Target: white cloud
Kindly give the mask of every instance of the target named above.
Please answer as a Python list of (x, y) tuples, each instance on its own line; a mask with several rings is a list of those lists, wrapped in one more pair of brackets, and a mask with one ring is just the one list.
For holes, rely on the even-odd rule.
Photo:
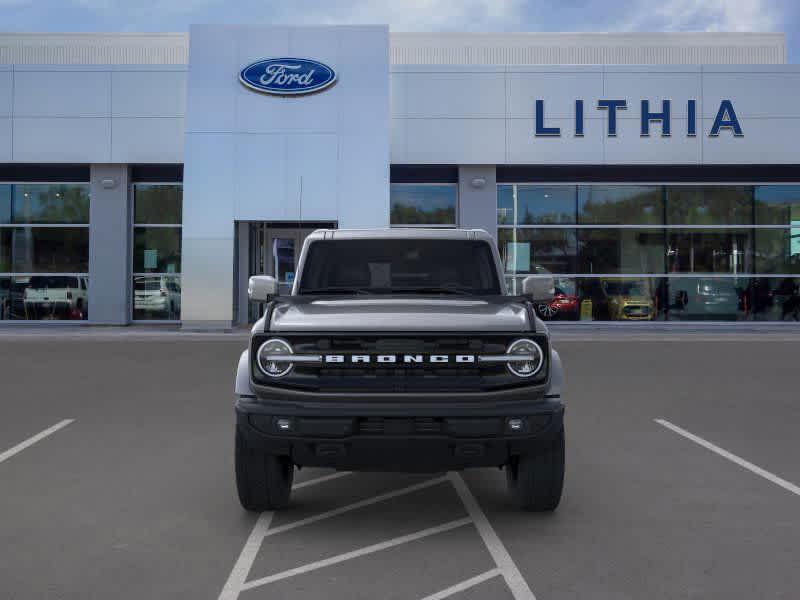
[(664, 0), (658, 3), (646, 2), (637, 9), (630, 18), (623, 22), (620, 28), (624, 30), (639, 31), (649, 30), (658, 31), (729, 31), (736, 32), (759, 31), (776, 31), (781, 23), (781, 11), (767, 0)]
[(310, 11), (294, 10), (290, 9), (284, 13), (287, 22), (319, 23), (324, 24), (351, 23), (355, 24), (376, 23), (388, 23), (393, 31), (461, 30), (462, 31), (491, 29), (521, 22), (519, 16), (523, 0), (390, 0), (383, 2), (372, 0), (356, 0), (344, 3), (326, 2)]

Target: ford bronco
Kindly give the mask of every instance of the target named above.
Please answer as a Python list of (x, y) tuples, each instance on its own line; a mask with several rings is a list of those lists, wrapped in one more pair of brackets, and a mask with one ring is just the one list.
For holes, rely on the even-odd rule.
[(535, 315), (533, 304), (553, 298), (553, 277), (535, 275), (523, 280), (521, 297), (508, 295), (497, 245), (489, 234), (481, 230), (390, 230), (317, 230), (304, 241), (291, 294), (279, 297), (276, 279), (266, 275), (249, 278), (249, 300), (263, 304), (263, 315), (253, 326), (248, 349), (241, 354), (235, 383), (236, 405), (235, 473), (239, 498), (244, 509), (256, 511), (283, 509), (288, 505), (295, 467), (315, 466), (347, 470), (438, 472), (473, 467), (504, 467), (510, 493), (521, 509), (553, 511), (561, 498), (564, 470), (563, 378), (560, 357), (551, 346), (547, 327)]

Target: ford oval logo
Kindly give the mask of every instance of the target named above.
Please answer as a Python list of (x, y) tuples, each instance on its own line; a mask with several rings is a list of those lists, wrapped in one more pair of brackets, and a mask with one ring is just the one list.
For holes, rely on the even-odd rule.
[(290, 58), (274, 58), (260, 60), (249, 65), (242, 69), (239, 76), (240, 81), (247, 87), (260, 92), (279, 95), (299, 95), (313, 93), (324, 89), (336, 82), (336, 74), (333, 69), (322, 63), (310, 59)]

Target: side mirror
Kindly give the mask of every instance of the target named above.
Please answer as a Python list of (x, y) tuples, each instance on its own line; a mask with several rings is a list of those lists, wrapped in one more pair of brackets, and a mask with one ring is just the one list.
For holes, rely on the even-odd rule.
[(278, 295), (278, 282), (273, 276), (257, 275), (249, 278), (248, 287), (248, 297), (251, 302), (267, 302), (273, 296)]
[(530, 297), (535, 301), (549, 301), (553, 299), (555, 292), (553, 276), (528, 276), (523, 279), (522, 286), (522, 294)]

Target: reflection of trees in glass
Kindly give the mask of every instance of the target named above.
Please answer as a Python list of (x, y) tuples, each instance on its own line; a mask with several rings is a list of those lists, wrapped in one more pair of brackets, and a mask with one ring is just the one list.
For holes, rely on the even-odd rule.
[[(139, 272), (152, 272), (179, 273), (181, 266), (181, 228), (167, 227), (136, 227), (134, 233), (134, 271)], [(146, 250), (156, 250), (156, 263), (155, 267), (145, 265)]]
[(431, 209), (422, 209), (418, 207), (394, 203), (391, 208), (391, 223), (395, 225), (402, 224), (414, 225), (419, 224), (440, 224), (451, 225), (455, 224), (455, 207), (447, 207)]
[(89, 184), (20, 184), (14, 186), (12, 205), (12, 222), (17, 223), (48, 224), (59, 224), (66, 223), (89, 224)]
[(136, 184), (134, 192), (134, 200), (135, 224), (181, 224), (182, 218), (182, 184), (166, 184), (162, 185), (148, 184)]
[(20, 228), (10, 230), (11, 235), (9, 244), (12, 261), (10, 271), (19, 272), (57, 273), (61, 272), (82, 273), (88, 272), (89, 236), (88, 228)]
[(433, 184), (429, 185), (417, 184), (391, 184), (390, 191), (390, 222), (394, 225), (455, 225), (456, 220), (455, 209), (457, 201), (457, 186), (453, 184)]
[(797, 228), (789, 229), (755, 229), (756, 250), (755, 251), (756, 271), (760, 273), (796, 273), (800, 272), (800, 246), (797, 242), (800, 232)]
[(753, 214), (754, 190), (753, 186), (667, 186), (667, 224), (689, 224), (693, 225), (712, 224), (752, 224)]
[(539, 186), (519, 185), (517, 189), (517, 223), (525, 225), (536, 224), (554, 224), (563, 223), (567, 224), (575, 222), (576, 186)]
[(586, 224), (661, 224), (663, 220), (663, 186), (644, 186), (626, 185), (624, 186), (579, 186), (578, 196), (579, 200), (579, 222)]
[(800, 186), (786, 185), (770, 185), (766, 186), (755, 186), (755, 204), (756, 224), (789, 225), (800, 221)]

